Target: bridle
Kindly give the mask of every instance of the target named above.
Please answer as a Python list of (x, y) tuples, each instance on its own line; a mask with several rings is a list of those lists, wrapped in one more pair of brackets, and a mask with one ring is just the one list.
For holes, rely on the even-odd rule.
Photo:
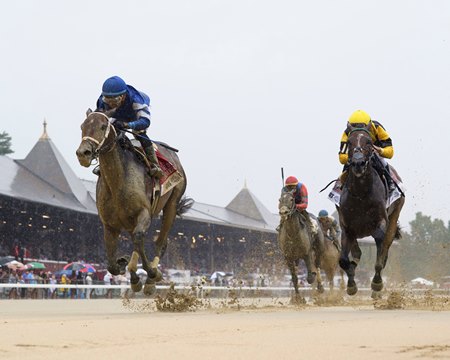
[(296, 211), (295, 201), (293, 191), (286, 191), (281, 194), (280, 202), (289, 196), (291, 198), (292, 198), (290, 209), (287, 205), (281, 205), (279, 209), (279, 212), (281, 223), (285, 222), (288, 218), (292, 216)]
[[(353, 129), (349, 132), (348, 136), (348, 140), (349, 144), (351, 135), (355, 133), (360, 133), (353, 136), (357, 136), (357, 142), (356, 146), (352, 149), (351, 156), (349, 160), (349, 165), (354, 166), (357, 164), (363, 164), (363, 171), (365, 172), (370, 161), (370, 159), (373, 153), (372, 141), (370, 132), (364, 128), (356, 128), (358, 129)], [(366, 157), (363, 150), (365, 150), (361, 144), (361, 139), (364, 138), (370, 140), (370, 145), (369, 156)]]
[(112, 150), (115, 146), (116, 142), (112, 140), (112, 143), (105, 143), (110, 134), (111, 130), (114, 134), (114, 138), (117, 138), (117, 133), (113, 125), (111, 124), (107, 115), (103, 113), (99, 112), (92, 112), (86, 117), (88, 118), (92, 115), (96, 114), (100, 114), (106, 119), (107, 123), (107, 129), (106, 129), (102, 139), (100, 141), (90, 136), (86, 136), (82, 137), (82, 141), (87, 141), (90, 145), (93, 151), (92, 152), (91, 165), (93, 160), (97, 160), (100, 153), (106, 153)]

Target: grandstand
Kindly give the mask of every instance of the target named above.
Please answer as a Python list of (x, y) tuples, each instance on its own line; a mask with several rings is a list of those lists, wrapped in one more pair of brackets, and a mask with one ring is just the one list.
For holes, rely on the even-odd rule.
[[(95, 202), (95, 182), (79, 179), (62, 156), (48, 135), (45, 120), (43, 133), (25, 159), (18, 160), (5, 156), (0, 156), (0, 165), (3, 170), (3, 175), (0, 179), (0, 256), (11, 255), (14, 247), (18, 245), (27, 249), (30, 258), (64, 261), (83, 260), (90, 263), (105, 263), (102, 226), (98, 217)], [(162, 262), (162, 266), (181, 269), (185, 268), (207, 273), (220, 269), (226, 271), (238, 272), (245, 269), (257, 269), (275, 266), (270, 257), (278, 257), (275, 228), (278, 223), (278, 216), (269, 212), (244, 184), (243, 189), (224, 207), (195, 202), (191, 209), (181, 218), (177, 218), (169, 236), (169, 245)], [(129, 254), (133, 248), (127, 234), (122, 234), (121, 252)], [(148, 232), (148, 238), (151, 239), (157, 235), (160, 220), (157, 216)], [(152, 241), (148, 241), (146, 245), (148, 251), (152, 251)]]

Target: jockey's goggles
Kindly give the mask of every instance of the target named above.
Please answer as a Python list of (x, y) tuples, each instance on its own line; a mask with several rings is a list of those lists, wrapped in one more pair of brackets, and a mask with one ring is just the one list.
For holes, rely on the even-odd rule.
[(112, 96), (107, 96), (103, 95), (101, 100), (111, 108), (115, 108), (121, 105), (123, 101), (125, 98), (126, 94), (120, 94), (122, 95)]

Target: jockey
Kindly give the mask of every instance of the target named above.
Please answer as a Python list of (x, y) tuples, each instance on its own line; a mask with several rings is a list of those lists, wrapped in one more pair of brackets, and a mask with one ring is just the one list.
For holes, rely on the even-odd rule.
[[(375, 169), (382, 175), (385, 170), (389, 175), (385, 177), (388, 184), (389, 191), (394, 190), (395, 188), (395, 184), (390, 175), (389, 166), (384, 158), (390, 159), (394, 156), (394, 151), (391, 138), (383, 126), (379, 122), (372, 120), (368, 114), (362, 110), (358, 110), (352, 113), (348, 121), (351, 126), (366, 125), (364, 126), (370, 125), (370, 134), (373, 142), (373, 146), (384, 168), (385, 169)], [(345, 173), (348, 167), (348, 128), (342, 134), (339, 153), (339, 162), (344, 165), (343, 173)], [(343, 175), (344, 180), (345, 182), (346, 175)]]
[(286, 180), (282, 192), (289, 192), (293, 191), (295, 202), (296, 208), (300, 213), (306, 220), (306, 225), (308, 232), (310, 236), (312, 248), (314, 249), (315, 255), (316, 261), (315, 259), (316, 266), (320, 267), (321, 260), (321, 256), (324, 252), (324, 243), (323, 236), (319, 236), (317, 224), (313, 222), (309, 214), (306, 210), (308, 206), (308, 193), (307, 189), (305, 185), (299, 182), (297, 178), (293, 176), (289, 176)]
[(285, 185), (282, 190), (282, 192), (287, 192), (294, 191), (293, 195), (294, 195), (296, 209), (306, 218), (306, 222), (309, 232), (314, 235), (317, 234), (317, 229), (315, 224), (313, 223), (309, 214), (306, 210), (308, 206), (308, 193), (307, 189), (305, 185), (299, 182), (297, 178), (293, 176), (289, 176), (285, 181)]
[(102, 87), (102, 93), (97, 102), (97, 110), (110, 110), (115, 109), (114, 118), (110, 121), (118, 130), (131, 129), (135, 139), (139, 141), (152, 165), (151, 175), (160, 178), (163, 174), (159, 166), (158, 160), (152, 142), (147, 135), (146, 131), (151, 122), (151, 116), (149, 108), (150, 104), (150, 98), (144, 93), (131, 86), (126, 84), (124, 80), (117, 76), (113, 76), (105, 80)]
[(326, 238), (332, 241), (338, 250), (340, 250), (340, 237), (341, 231), (338, 223), (336, 219), (329, 215), (326, 210), (321, 210), (318, 215), (319, 223)]

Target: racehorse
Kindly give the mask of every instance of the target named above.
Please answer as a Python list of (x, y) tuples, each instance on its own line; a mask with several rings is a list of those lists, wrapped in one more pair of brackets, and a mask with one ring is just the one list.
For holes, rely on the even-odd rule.
[[(283, 191), (279, 200), (279, 205), (280, 225), (278, 235), (278, 242), (286, 263), (290, 271), (295, 291), (296, 299), (299, 299), (298, 280), (297, 269), (300, 259), (304, 259), (303, 260), (307, 269), (307, 282), (312, 285), (316, 279), (318, 271), (317, 264), (310, 235), (306, 225), (306, 220), (300, 212), (296, 210), (293, 191)], [(320, 228), (318, 236), (324, 236)], [(322, 292), (323, 288), (318, 287), (318, 291)]]
[[(137, 293), (142, 287), (139, 277), (136, 273), (139, 256), (141, 260), (143, 269), (147, 272), (148, 277), (144, 287), (144, 294), (149, 295), (155, 291), (155, 283), (162, 279), (162, 275), (157, 267), (167, 247), (167, 237), (176, 216), (186, 211), (192, 204), (192, 200), (183, 197), (186, 187), (186, 175), (175, 151), (169, 149), (164, 146), (158, 146), (159, 151), (177, 170), (180, 176), (177, 184), (158, 198), (153, 191), (155, 182), (149, 180), (148, 169), (145, 164), (145, 160), (139, 158), (134, 150), (130, 140), (122, 133), (117, 133), (109, 118), (110, 113), (93, 112), (89, 109), (86, 113), (87, 117), (81, 126), (82, 134), (82, 140), (76, 152), (80, 164), (85, 167), (89, 167), (94, 159), (98, 158), (100, 166), (100, 175), (97, 182), (96, 195), (96, 202), (98, 213), (103, 224), (104, 232), (104, 239), (109, 272), (114, 275), (123, 274), (127, 265), (131, 276), (131, 289)], [(152, 218), (163, 211), (160, 233), (155, 243), (155, 255), (151, 263), (147, 258), (144, 247), (144, 241), (145, 233), (151, 223)], [(134, 248), (131, 258), (125, 257), (117, 258), (118, 239), (122, 230), (127, 231), (131, 236)]]
[(381, 275), (382, 270), (386, 265), (390, 246), (395, 238), (400, 238), (400, 229), (397, 222), (405, 200), (403, 195), (387, 207), (389, 193), (385, 182), (374, 167), (374, 162), (380, 161), (374, 149), (369, 125), (364, 127), (353, 127), (349, 124), (348, 135), (348, 144), (349, 164), (348, 175), (343, 186), (339, 206), (337, 206), (342, 233), (341, 240), (342, 246), (339, 263), (348, 276), (347, 291), (348, 295), (355, 295), (358, 289), (354, 279), (355, 271), (361, 256), (361, 250), (356, 239), (371, 236), (375, 239), (377, 251), (374, 276), (371, 283), (374, 298), (378, 296), (383, 287), (383, 281)]
[[(343, 281), (343, 270), (339, 268), (339, 258), (340, 252), (331, 240), (324, 234), (325, 241), (324, 242), (324, 249), (321, 255), (321, 259), (320, 263), (321, 268), (325, 273), (329, 286), (331, 292), (334, 288), (334, 277), (337, 270), (340, 270), (341, 281)], [(322, 282), (320, 276), (318, 276), (318, 282)]]

